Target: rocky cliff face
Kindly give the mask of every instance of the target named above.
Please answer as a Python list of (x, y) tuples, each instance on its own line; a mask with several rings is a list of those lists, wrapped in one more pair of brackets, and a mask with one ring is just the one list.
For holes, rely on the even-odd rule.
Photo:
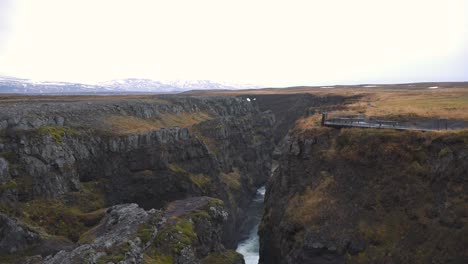
[(427, 133), (375, 130), (314, 128), (293, 132), (286, 146), (278, 169), (267, 187), (265, 214), (260, 228), (261, 248), (261, 263), (269, 264), (320, 263), (465, 263), (468, 258), (466, 249), (468, 233), (467, 185), (468, 165), (468, 136), (466, 132), (454, 133)]
[(98, 225), (83, 235), (80, 246), (70, 251), (63, 250), (42, 260), (37, 257), (37, 263), (54, 264), (79, 263), (163, 263), (204, 263), (213, 256), (230, 256), (223, 259), (222, 263), (231, 264), (240, 264), (244, 263), (242, 256), (225, 249), (222, 243), (222, 232), (223, 226), (228, 217), (228, 213), (222, 208), (222, 201), (206, 197), (194, 197), (171, 203), (166, 211), (159, 211), (154, 209), (146, 211), (135, 204), (126, 204), (114, 206), (108, 209), (105, 215)]
[(274, 133), (274, 138), (276, 143), (279, 143), (287, 135), (289, 130), (294, 127), (295, 123), (299, 118), (321, 112), (327, 110), (343, 109), (344, 105), (358, 98), (358, 96), (351, 96), (347, 97), (338, 95), (316, 96), (308, 93), (298, 93), (296, 94), (261, 94), (243, 95), (242, 98), (248, 98), (257, 104), (261, 111), (271, 111), (275, 114)]
[[(37, 233), (39, 237), (63, 236), (61, 249), (78, 242), (85, 232), (95, 228), (97, 223), (109, 215), (103, 213), (102, 208), (119, 204), (134, 203), (147, 210), (163, 208), (171, 201), (204, 195), (219, 198), (225, 201), (225, 209), (229, 215), (219, 235), (227, 247), (233, 247), (237, 241), (236, 231), (242, 223), (243, 211), (258, 186), (264, 183), (269, 175), (273, 146), (272, 127), (275, 118), (270, 112), (261, 112), (254, 103), (240, 98), (196, 98), (169, 96), (162, 98), (128, 98), (124, 100), (43, 100), (39, 98), (32, 103), (6, 102), (0, 106), (0, 186), (1, 210), (9, 220), (19, 219), (24, 227), (41, 229)], [(5, 248), (11, 253), (26, 254), (29, 248)], [(38, 250), (44, 257), (51, 252)], [(59, 261), (71, 258), (68, 254)], [(203, 254), (193, 254), (207, 256), (210, 249)], [(220, 249), (211, 252), (221, 254)], [(196, 263), (179, 261), (178, 263)]]
[[(246, 216), (244, 211), (258, 187), (268, 181), (273, 149), (278, 144), (279, 167), (267, 187), (265, 214), (260, 228), (261, 262), (265, 264), (328, 263), (466, 263), (467, 216), (468, 137), (466, 133), (429, 133), (350, 129), (337, 130), (312, 126), (318, 120), (312, 114), (325, 110), (342, 108), (349, 98), (337, 96), (317, 97), (310, 95), (247, 95), (236, 97), (127, 96), (123, 97), (37, 97), (28, 102), (13, 99), (0, 102), (0, 263), (211, 263), (242, 264), (242, 257), (229, 249), (234, 247)], [(285, 137), (288, 129), (296, 124), (296, 128)], [(296, 123), (298, 117), (311, 116)]]
[[(221, 200), (205, 197), (193, 197), (185, 200), (173, 201), (165, 211), (152, 209), (147, 212), (136, 204), (124, 204), (113, 206), (107, 209), (105, 215), (97, 225), (83, 235), (78, 246), (68, 249), (63, 249), (57, 253), (44, 257), (37, 255), (28, 257), (16, 258), (21, 263), (54, 264), (89, 263), (170, 263), (182, 264), (195, 263), (213, 263), (205, 261), (215, 258), (220, 259), (217, 263), (240, 264), (244, 263), (242, 256), (232, 251), (225, 249), (222, 243), (222, 229), (229, 215), (224, 209)], [(32, 233), (29, 235), (39, 237), (37, 234)], [(24, 241), (14, 240), (18, 242)]]

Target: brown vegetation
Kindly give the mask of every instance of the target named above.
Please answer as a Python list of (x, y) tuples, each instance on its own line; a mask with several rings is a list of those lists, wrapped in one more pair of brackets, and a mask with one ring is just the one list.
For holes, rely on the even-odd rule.
[[(304, 187), (290, 198), (286, 207), (286, 221), (294, 225), (298, 225), (308, 232), (320, 232), (332, 240), (342, 236), (358, 237), (366, 242), (366, 248), (358, 254), (347, 254), (346, 258), (348, 263), (383, 263), (392, 259), (399, 263), (427, 263), (432, 259), (441, 264), (452, 256), (463, 257), (461, 242), (465, 241), (468, 233), (466, 202), (467, 198), (466, 186), (463, 182), (466, 166), (462, 161), (466, 155), (466, 145), (468, 141), (468, 131), (464, 130), (456, 132), (424, 132), (369, 129), (345, 129), (339, 130), (317, 127), (302, 132), (301, 138), (318, 138), (318, 144), (312, 145), (310, 155), (316, 159), (305, 164), (301, 161), (290, 165), (294, 173), (291, 178), (303, 180), (299, 185)], [(302, 233), (297, 233), (295, 238), (299, 244), (304, 239)]]
[(86, 101), (111, 101), (144, 100), (151, 100), (157, 102), (167, 103), (169, 102), (154, 95), (143, 95), (145, 94), (137, 95), (16, 95), (2, 94), (0, 97), (0, 102), (9, 102), (13, 103), (22, 102), (63, 102)]
[(234, 168), (232, 172), (226, 173), (221, 173), (221, 178), (222, 182), (228, 186), (229, 188), (237, 190), (241, 188), (241, 177), (240, 172), (238, 168)]
[[(354, 114), (361, 113), (369, 116), (398, 118), (410, 116), (446, 118), (455, 119), (468, 120), (468, 83), (418, 83), (414, 84), (379, 85), (372, 87), (359, 85), (351, 86), (334, 86), (326, 89), (319, 87), (296, 87), (276, 89), (261, 89), (226, 91), (204, 91), (188, 92), (187, 94), (196, 96), (245, 95), (286, 94), (308, 93), (319, 96), (341, 95), (342, 96), (361, 96), (361, 98), (348, 105), (341, 113), (346, 114)], [(430, 89), (430, 87), (437, 87), (437, 89)]]
[(390, 117), (407, 116), (430, 117), (468, 120), (468, 89), (443, 89), (435, 91), (409, 91), (399, 92), (386, 91), (378, 93), (367, 94), (363, 99), (353, 104), (349, 105), (349, 110), (365, 114), (369, 116)]
[(289, 200), (286, 213), (286, 217), (295, 224), (307, 225), (310, 228), (319, 228), (321, 223), (320, 214), (319, 212), (323, 213), (323, 211), (332, 204), (334, 203), (334, 199), (328, 195), (327, 191), (334, 185), (334, 177), (324, 170), (321, 173), (322, 178), (316, 186), (308, 186), (304, 193), (295, 195)]
[(21, 221), (30, 226), (43, 229), (50, 235), (65, 237), (75, 242), (79, 240), (80, 236), (92, 227), (98, 223), (105, 213), (104, 206), (105, 206), (102, 186), (96, 182), (82, 183), (82, 190), (65, 194), (61, 199), (38, 199), (27, 202), (20, 202), (15, 204), (13, 208), (2, 207), (0, 211), (18, 217)]
[(178, 127), (190, 127), (198, 123), (208, 120), (212, 118), (208, 113), (200, 112), (184, 113), (179, 114), (167, 113), (159, 115), (156, 119), (147, 119), (131, 116), (126, 116), (114, 115), (105, 118), (105, 124), (109, 126), (109, 130), (118, 134), (127, 134), (142, 133), (163, 128)]

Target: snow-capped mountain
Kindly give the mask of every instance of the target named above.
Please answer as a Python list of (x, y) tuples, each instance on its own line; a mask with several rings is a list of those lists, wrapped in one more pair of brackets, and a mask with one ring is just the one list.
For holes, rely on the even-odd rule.
[(105, 87), (98, 86), (96, 85), (82, 84), (78, 83), (58, 82), (41, 82), (33, 81), (28, 79), (24, 79), (12, 77), (4, 77), (0, 76), (0, 93), (41, 94), (45, 94), (50, 93), (54, 94), (65, 93), (100, 93), (110, 91)]
[(114, 80), (106, 82), (100, 83), (98, 84), (116, 91), (127, 92), (149, 92), (166, 93), (170, 93), (179, 92), (179, 88), (159, 81), (155, 81), (150, 79), (144, 79), (131, 78), (125, 79)]
[(26, 79), (11, 77), (4, 77), (0, 76), (0, 93), (15, 93), (38, 94), (61, 94), (106, 93), (176, 93), (191, 90), (204, 90), (227, 89), (231, 90), (236, 89), (259, 88), (251, 85), (234, 85), (218, 83), (206, 80), (192, 81), (157, 81), (149, 79), (141, 79), (133, 78), (116, 80), (95, 84), (87, 84), (64, 82), (39, 82)]
[(168, 83), (175, 87), (179, 87), (185, 91), (188, 90), (210, 90), (223, 89), (232, 90), (239, 89), (254, 88), (246, 85), (238, 85), (232, 84), (218, 83), (207, 80), (188, 81), (178, 80), (176, 81), (171, 81)]
[(107, 87), (111, 87), (117, 90), (127, 91), (150, 92), (169, 92), (167, 93), (181, 92), (191, 90), (207, 90), (226, 89), (230, 90), (252, 88), (256, 86), (246, 85), (232, 85), (214, 82), (207, 80), (185, 81), (187, 80), (165, 81), (156, 81), (148, 79), (141, 79), (132, 78), (128, 79), (113, 80), (109, 82), (101, 83), (99, 84)]

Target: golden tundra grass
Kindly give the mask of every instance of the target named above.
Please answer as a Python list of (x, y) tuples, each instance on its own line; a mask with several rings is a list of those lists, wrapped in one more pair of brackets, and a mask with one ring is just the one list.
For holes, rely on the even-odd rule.
[(0, 103), (17, 102), (63, 102), (86, 101), (117, 101), (140, 100), (152, 102), (169, 104), (170, 102), (166, 100), (162, 99), (156, 95), (139, 94), (131, 95), (30, 95), (8, 94), (2, 94), (0, 97)]
[(370, 116), (408, 116), (431, 117), (468, 120), (468, 89), (443, 89), (439, 91), (418, 91), (396, 92), (388, 92), (384, 91), (379, 93), (365, 94), (363, 98), (357, 102), (349, 106), (350, 111), (358, 111)]
[(208, 113), (202, 112), (195, 112), (191, 113), (182, 113), (178, 114), (168, 113), (159, 115), (156, 119), (145, 119), (132, 116), (124, 116), (116, 115), (110, 116), (105, 118), (104, 122), (109, 126), (111, 131), (119, 134), (123, 134), (142, 133), (163, 128), (174, 127), (176, 126), (181, 127), (190, 127), (201, 122), (208, 120), (212, 118)]
[[(436, 83), (428, 84), (421, 83), (417, 84), (409, 84), (379, 85), (379, 87), (354, 86), (337, 86), (332, 89), (323, 89), (319, 87), (296, 87), (281, 89), (259, 89), (227, 91), (204, 91), (188, 92), (188, 94), (195, 96), (233, 96), (245, 94), (251, 95), (276, 94), (289, 94), (308, 93), (319, 96), (339, 95), (342, 96), (361, 96), (361, 98), (352, 103), (347, 105), (344, 113), (352, 114), (361, 113), (371, 116), (379, 116), (383, 117), (396, 116), (407, 116), (434, 117), (456, 119), (468, 120), (468, 83)], [(438, 89), (431, 89), (429, 88), (437, 85)]]
[[(445, 89), (425, 90), (405, 90), (377, 89), (371, 92), (367, 90), (362, 93), (355, 89), (354, 93), (363, 97), (349, 104), (347, 104), (343, 110), (331, 112), (334, 115), (344, 115), (365, 114), (366, 116), (379, 117), (385, 119), (394, 120), (410, 117), (447, 118), (468, 121), (468, 88), (443, 88)], [(295, 128), (301, 130), (320, 126), (321, 116), (320, 114), (310, 116), (297, 120)]]

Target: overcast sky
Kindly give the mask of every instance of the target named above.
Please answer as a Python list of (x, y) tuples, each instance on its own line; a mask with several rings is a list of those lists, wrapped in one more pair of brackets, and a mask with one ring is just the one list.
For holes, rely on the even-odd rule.
[(238, 0), (232, 1), (218, 0), (0, 0), (0, 74), (42, 80), (96, 82), (129, 77), (159, 79), (207, 79), (215, 81), (259, 84), (269, 86), (315, 85), (355, 83), (379, 83), (433, 81), (468, 81), (468, 0)]

